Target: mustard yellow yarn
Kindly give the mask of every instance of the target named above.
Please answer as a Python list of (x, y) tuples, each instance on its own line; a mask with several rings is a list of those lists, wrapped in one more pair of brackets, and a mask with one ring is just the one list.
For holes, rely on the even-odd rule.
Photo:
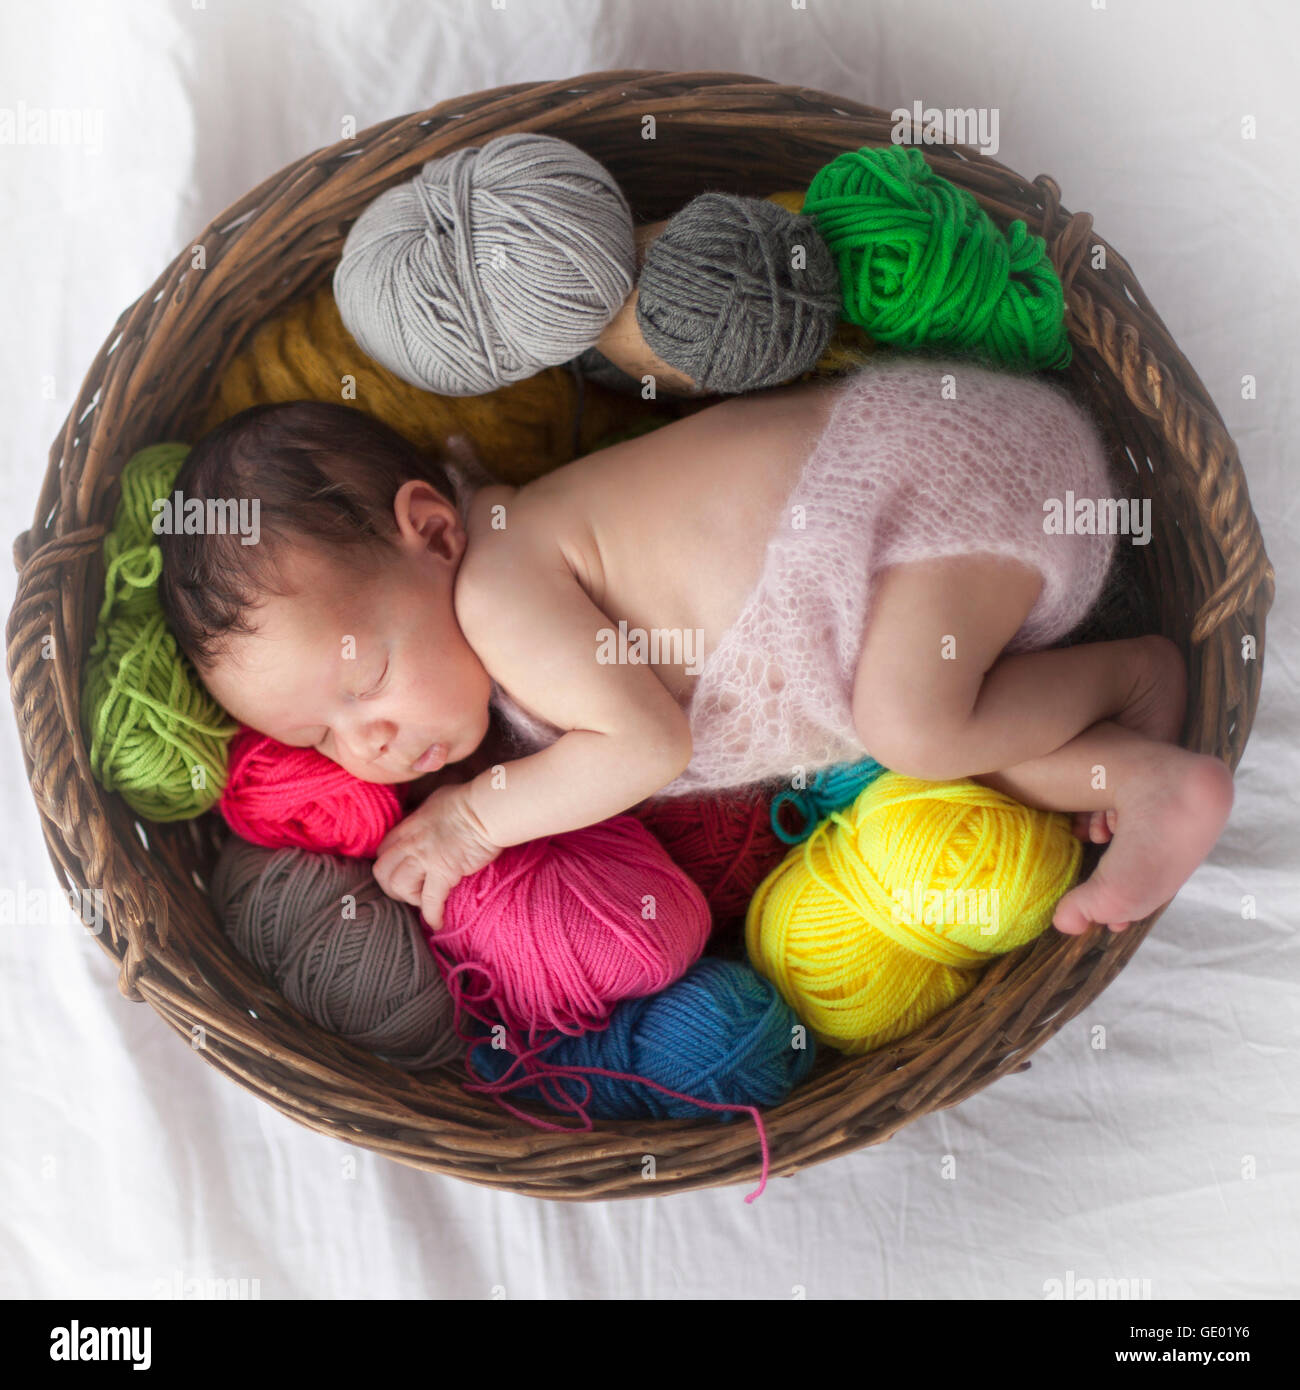
[(1035, 939), (1049, 926), (1057, 902), (1077, 877), (1083, 850), (1064, 814), (1035, 810), (974, 781), (926, 782), (887, 771), (866, 788), (851, 807), (828, 818), (763, 881), (751, 902), (746, 919), (746, 946), (752, 964), (770, 980), (819, 1040), (847, 1053), (865, 1053), (908, 1034), (969, 991), (986, 961)]
[(804, 191), (796, 190), (785, 190), (768, 195), (768, 200), (776, 203), (787, 211), (796, 215), (800, 213), (806, 195)]
[(408, 384), (365, 355), (344, 327), (328, 282), (310, 296), (289, 306), (257, 329), (246, 348), (229, 363), (201, 429), (205, 431), (251, 405), (310, 399), (354, 405), (391, 426), (417, 446), (435, 453), (452, 434), (463, 433), (472, 440), (485, 467), (499, 480), (518, 486), (594, 448), (601, 437), (643, 419), (667, 415), (663, 403), (622, 396), (590, 381), (585, 382), (576, 455), (572, 433), (579, 402), (574, 375), (564, 367), (551, 367), (530, 378), (478, 397), (441, 397)]

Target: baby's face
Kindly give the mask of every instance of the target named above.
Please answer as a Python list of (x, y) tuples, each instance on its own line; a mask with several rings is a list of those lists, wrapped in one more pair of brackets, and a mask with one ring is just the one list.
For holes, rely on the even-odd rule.
[(396, 555), (385, 558), (374, 576), (348, 569), (346, 550), (332, 557), (311, 546), (293, 546), (283, 557), (281, 570), (294, 592), (289, 596), (268, 596), (252, 615), (257, 632), (235, 636), (225, 657), (202, 677), (213, 696), (235, 718), (288, 745), (316, 748), (362, 781), (391, 784), (410, 781), (474, 753), (489, 727), (490, 678), (461, 633), (451, 601), (464, 535), (452, 512), (450, 523), (402, 533)]

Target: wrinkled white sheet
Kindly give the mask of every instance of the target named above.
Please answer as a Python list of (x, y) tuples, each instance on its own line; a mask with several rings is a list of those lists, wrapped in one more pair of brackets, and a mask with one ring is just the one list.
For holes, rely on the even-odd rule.
[[(7, 442), (0, 473), (5, 537), (29, 525), (49, 444), (111, 323), (204, 223), (277, 168), (357, 127), (483, 87), (621, 67), (733, 70), (801, 83), (877, 104), (998, 108), (999, 159), (1030, 177), (1045, 170), (1124, 255), (1216, 399), (1240, 445), (1280, 586), (1268, 630), (1266, 684), (1228, 832), (1116, 984), (1036, 1055), (1032, 1069), (906, 1129), (889, 1143), (779, 1181), (751, 1208), (739, 1187), (654, 1201), (567, 1206), (502, 1195), (402, 1167), (296, 1126), (205, 1066), (146, 1008), (121, 999), (110, 962), (74, 927), (0, 926), (0, 1116), (0, 1296), (148, 1296), (175, 1279), (255, 1279), (261, 1297), (585, 1297), (843, 1297), (1041, 1298), (1050, 1279), (1149, 1279), (1152, 1297), (1293, 1296), (1300, 1281), (1296, 1020), (1300, 683), (1297, 668), (1295, 449), (1300, 403), (1293, 388), (1297, 312), (1296, 11), (1287, 4), (1152, 0), (1131, 4), (822, 0), (711, 0), (391, 3), (139, 0), (129, 4), (7, 2), (0, 12), (0, 108), (88, 108), (102, 114), (102, 144), (61, 147), (0, 143), (0, 389)], [(12, 725), (1, 740), (0, 888), (54, 887)], [(1258, 378), (1258, 399), (1241, 399), (1244, 374)], [(1243, 894), (1257, 900), (1258, 920), (1241, 920)]]

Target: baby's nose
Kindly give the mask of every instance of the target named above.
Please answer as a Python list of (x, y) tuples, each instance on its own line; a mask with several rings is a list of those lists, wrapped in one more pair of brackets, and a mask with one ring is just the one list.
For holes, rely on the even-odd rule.
[(386, 756), (395, 744), (395, 728), (390, 724), (380, 724), (358, 731), (355, 739), (351, 741), (352, 750), (359, 763), (373, 764)]

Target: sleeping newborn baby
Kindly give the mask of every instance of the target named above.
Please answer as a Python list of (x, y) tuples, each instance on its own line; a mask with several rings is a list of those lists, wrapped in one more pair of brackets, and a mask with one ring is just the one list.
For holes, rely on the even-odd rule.
[(383, 841), (374, 874), (387, 894), (418, 906), (436, 928), (449, 890), (508, 846), (602, 821), (646, 799), (811, 774), (819, 767), (871, 755), (889, 769), (932, 781), (971, 777), (1035, 807), (1074, 812), (1076, 833), (1108, 846), (1092, 876), (1061, 898), (1054, 925), (1075, 934), (1097, 921), (1118, 930), (1167, 902), (1211, 849), (1232, 806), (1232, 776), (1219, 760), (1180, 749), (1186, 674), (1178, 648), (1160, 636), (1054, 647), (1087, 613), (1104, 585), (1116, 545), (1142, 539), (1117, 534), (1107, 462), (1093, 422), (1053, 383), (958, 362), (883, 354), (849, 376), (732, 398), (561, 467), (518, 489), (476, 475), (470, 450), (437, 462), (359, 410), (311, 401), (250, 408), (213, 430), (192, 449), (175, 484), (186, 498), (259, 498), (261, 542), (244, 546), (237, 535), (164, 535), (160, 593), (169, 622), (212, 694), (234, 717), (289, 745), (316, 748), (357, 777), (375, 783), (411, 782), (480, 753), (494, 706), (513, 733), (515, 757), (433, 790)]

